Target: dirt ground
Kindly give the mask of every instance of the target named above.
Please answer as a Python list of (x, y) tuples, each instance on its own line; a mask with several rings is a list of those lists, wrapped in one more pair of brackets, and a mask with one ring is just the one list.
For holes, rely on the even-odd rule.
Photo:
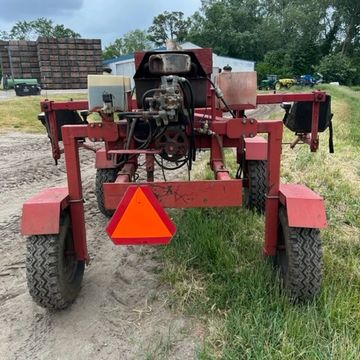
[[(104, 232), (108, 220), (97, 210), (94, 188), (95, 171), (93, 153), (81, 149), (88, 245), (92, 261), (85, 271), (83, 285), (79, 297), (69, 309), (57, 312), (50, 312), (37, 306), (32, 300), (27, 290), (25, 268), (26, 241), (20, 234), (21, 203), (45, 187), (66, 185), (66, 179), (63, 158), (57, 168), (53, 162), (48, 138), (44, 135), (13, 133), (0, 136), (0, 280), (0, 359), (178, 359), (194, 359), (204, 340), (205, 333), (202, 322), (171, 310), (167, 302), (167, 287), (160, 282), (159, 268), (163, 267), (157, 256), (159, 250), (149, 247), (115, 247)], [(262, 117), (275, 109), (271, 107), (263, 107), (255, 114)]]

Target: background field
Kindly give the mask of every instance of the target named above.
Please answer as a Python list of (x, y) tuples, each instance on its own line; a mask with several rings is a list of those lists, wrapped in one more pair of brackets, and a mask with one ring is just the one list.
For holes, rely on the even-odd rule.
[[(40, 111), (40, 100), (44, 100), (45, 96), (30, 96), (28, 97), (16, 97), (0, 101), (0, 117), (1, 121), (0, 128), (0, 132), (13, 131), (25, 131), (31, 133), (45, 133), (45, 129), (39, 120), (37, 120), (37, 116)], [(76, 99), (87, 99), (87, 94), (83, 93), (75, 93), (73, 94), (65, 94), (51, 95), (51, 100), (67, 100), (71, 98)]]

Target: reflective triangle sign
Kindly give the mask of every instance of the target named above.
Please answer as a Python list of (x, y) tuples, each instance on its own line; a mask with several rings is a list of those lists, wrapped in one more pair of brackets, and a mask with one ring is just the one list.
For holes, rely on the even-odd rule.
[(106, 231), (109, 236), (115, 244), (122, 245), (139, 245), (144, 244), (159, 245), (168, 244), (176, 231), (176, 227), (162, 207), (160, 203), (156, 198), (149, 186), (129, 186), (110, 221), (107, 226)]

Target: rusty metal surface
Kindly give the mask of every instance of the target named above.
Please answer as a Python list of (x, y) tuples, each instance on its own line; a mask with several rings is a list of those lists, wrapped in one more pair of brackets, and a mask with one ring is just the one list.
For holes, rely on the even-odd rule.
[[(257, 99), (257, 79), (256, 72), (223, 72), (218, 75), (218, 84), (223, 93), (225, 100), (230, 107), (233, 108), (240, 104), (242, 105), (241, 109), (252, 109), (256, 107)], [(219, 103), (220, 106), (225, 109), (223, 103)]]
[(158, 54), (150, 55), (149, 62), (149, 69), (150, 73), (155, 74), (179, 74), (188, 73), (191, 69), (191, 60), (190, 56), (186, 54), (172, 53), (162, 53)]
[[(228, 119), (226, 122), (227, 126), (226, 133), (227, 137), (231, 139), (239, 139), (242, 137), (254, 137), (257, 133), (257, 121), (254, 119), (244, 118), (242, 119)], [(214, 124), (213, 128), (216, 128), (216, 124)]]
[[(225, 181), (211, 180), (205, 180), (203, 181), (190, 181), (142, 183), (138, 185), (148, 185), (164, 208), (179, 208), (202, 207), (224, 207), (241, 206), (242, 202), (242, 180), (229, 180)], [(130, 185), (126, 183), (106, 183), (104, 186), (104, 191), (105, 205), (107, 209), (116, 209), (125, 192)]]

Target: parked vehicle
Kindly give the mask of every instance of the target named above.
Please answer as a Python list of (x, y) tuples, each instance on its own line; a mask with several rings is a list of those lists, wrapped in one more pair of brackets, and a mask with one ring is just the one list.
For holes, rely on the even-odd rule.
[(289, 88), (296, 84), (298, 82), (294, 79), (290, 78), (284, 78), (278, 79), (278, 75), (267, 75), (267, 79), (263, 79), (260, 84), (258, 88), (260, 90), (280, 90), (284, 88)]

